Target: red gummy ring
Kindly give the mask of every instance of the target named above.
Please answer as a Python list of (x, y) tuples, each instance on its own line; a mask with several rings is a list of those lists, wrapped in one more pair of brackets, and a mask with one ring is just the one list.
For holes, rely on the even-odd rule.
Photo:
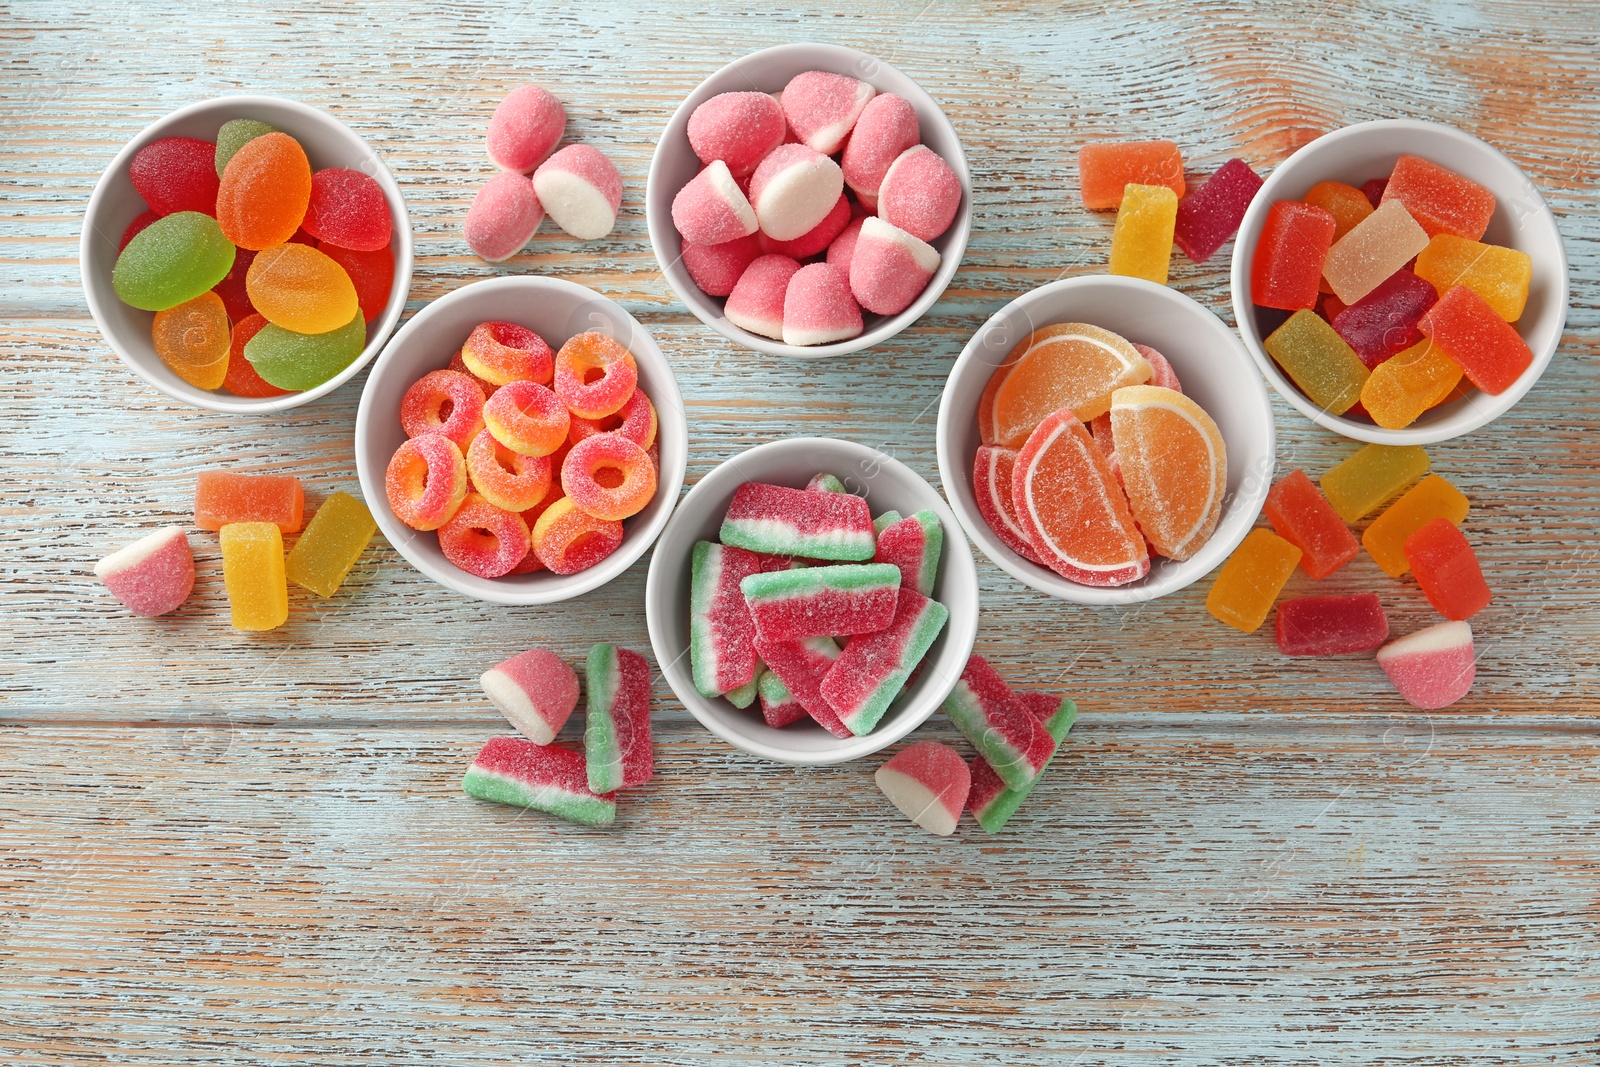
[(658, 419), (653, 405), (642, 390), (637, 389), (619, 411), (598, 419), (589, 419), (578, 416), (572, 416), (568, 439), (573, 445), (600, 433), (616, 433), (647, 449), (654, 443), (658, 426)]
[(549, 506), (538, 519), (533, 531), (533, 547), (541, 562), (554, 574), (565, 575), (576, 573), (596, 564), (610, 555), (622, 543), (624, 531), (620, 522), (597, 519), (578, 509), (568, 497), (561, 497)]
[(449, 370), (437, 370), (423, 376), (408, 388), (402, 400), (400, 415), (401, 424), (408, 437), (417, 437), (432, 433), (443, 434), (464, 451), (483, 427), (484, 392), (470, 376)]
[(483, 578), (497, 578), (509, 573), (520, 564), (529, 551), (531, 542), (528, 527), (519, 514), (496, 507), (478, 494), (470, 494), (450, 520), (438, 530), (440, 547), (447, 559), (462, 570)]
[(644, 448), (620, 435), (607, 433), (593, 436), (573, 446), (561, 468), (561, 481), (564, 492), (579, 509), (599, 519), (619, 521), (640, 512), (656, 494), (657, 471)]
[(553, 389), (572, 414), (589, 419), (599, 419), (619, 411), (634, 393), (638, 380), (636, 363), (631, 353), (614, 339), (597, 331), (588, 331), (575, 336), (565, 343), (555, 357)]
[(468, 493), (468, 477), (464, 457), (454, 442), (441, 434), (428, 434), (406, 440), (391, 458), (386, 470), (386, 492), (391, 508), (398, 519), (414, 529), (425, 531), (438, 529), (452, 518)]
[(467, 472), (474, 489), (495, 507), (520, 513), (538, 505), (547, 495), (552, 483), (552, 465), (549, 456), (533, 457), (518, 453), (499, 443), (488, 430), (484, 428), (472, 441), (466, 455)]
[(474, 329), (461, 349), (462, 360), (472, 374), (494, 385), (503, 385), (513, 381), (531, 381), (548, 385), (552, 379), (554, 355), (548, 343), (535, 332), (519, 325), (507, 322), (491, 321), (480, 324)]

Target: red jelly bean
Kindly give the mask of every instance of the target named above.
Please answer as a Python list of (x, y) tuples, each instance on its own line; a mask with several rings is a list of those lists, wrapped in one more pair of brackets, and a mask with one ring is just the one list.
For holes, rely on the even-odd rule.
[(250, 398), (261, 398), (285, 395), (290, 391), (271, 385), (262, 378), (244, 354), (244, 348), (251, 338), (268, 324), (265, 317), (252, 312), (235, 323), (231, 332), (229, 360), (222, 388), (235, 395)]
[(359, 171), (345, 168), (326, 168), (312, 174), (310, 197), (302, 225), (305, 231), (319, 240), (357, 251), (377, 251), (389, 245), (392, 233), (392, 222), (388, 203), (381, 187), (375, 179)]
[(215, 168), (215, 143), (184, 137), (169, 137), (157, 140), (139, 150), (130, 163), (128, 176), (135, 189), (154, 212), (161, 216), (186, 211), (216, 216), (219, 181)]
[(228, 274), (212, 288), (222, 300), (230, 320), (236, 324), (258, 313), (247, 292), (247, 275), (256, 253), (247, 249), (236, 249), (234, 263)]
[(343, 247), (326, 242), (317, 242), (316, 247), (346, 270), (356, 290), (358, 302), (365, 321), (370, 323), (382, 314), (389, 299), (394, 277), (394, 260), (392, 250), (387, 245), (375, 251), (362, 251)]
[(119, 242), (119, 253), (139, 233), (161, 217), (154, 210), (147, 210), (135, 218), (125, 230)]

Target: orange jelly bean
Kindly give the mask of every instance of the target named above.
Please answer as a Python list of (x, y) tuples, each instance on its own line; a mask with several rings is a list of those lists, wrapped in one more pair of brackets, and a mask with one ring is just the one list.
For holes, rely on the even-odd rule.
[(227, 313), (223, 300), (214, 292), (208, 291), (174, 307), (155, 313), (152, 325), (152, 340), (156, 353), (167, 366), (186, 382), (202, 389), (215, 389), (222, 385), (227, 372), (230, 338)]
[(323, 252), (304, 244), (286, 243), (265, 249), (255, 256), (246, 277), (247, 293), (256, 310), (272, 323), (297, 333), (318, 334), (337, 329), (351, 322), (359, 310), (356, 289), (343, 267)]
[(290, 241), (299, 229), (310, 201), (312, 171), (304, 150), (294, 138), (278, 131), (248, 141), (229, 161), (221, 177), (217, 198), (217, 220), (225, 236), (237, 246), (257, 251)]

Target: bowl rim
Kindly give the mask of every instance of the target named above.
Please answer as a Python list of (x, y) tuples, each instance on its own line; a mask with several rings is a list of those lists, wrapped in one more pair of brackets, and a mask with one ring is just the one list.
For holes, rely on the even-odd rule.
[[(353, 438), (358, 479), (379, 526), (392, 547), (419, 573), (454, 593), (489, 603), (511, 606), (532, 606), (556, 603), (584, 595), (620, 576), (654, 544), (675, 511), (687, 466), (688, 433), (682, 395), (673, 366), (648, 330), (619, 303), (584, 285), (567, 279), (530, 274), (518, 274), (471, 281), (428, 303), (407, 321), (386, 346), (364, 384), (357, 410)], [(665, 501), (660, 511), (642, 528), (631, 530), (617, 550), (598, 564), (572, 575), (552, 577), (553, 590), (545, 585), (505, 585), (505, 591), (463, 588), (444, 572), (434, 573), (432, 561), (421, 561), (410, 552), (407, 534), (415, 532), (400, 524), (389, 505), (382, 470), (372, 471), (366, 462), (364, 444), (380, 414), (375, 411), (373, 383), (386, 372), (421, 324), (457, 303), (493, 295), (565, 291), (583, 299), (599, 301), (632, 324), (646, 344), (649, 356), (660, 361), (670, 392), (664, 398), (651, 397), (658, 414), (658, 434), (673, 433), (684, 445), (672, 455), (664, 452), (656, 494)]]
[[(979, 358), (985, 329), (996, 319), (1048, 300), (1062, 292), (1105, 287), (1128, 288), (1153, 298), (1171, 300), (1187, 311), (1209, 317), (1230, 346), (1243, 371), (1251, 363), (1235, 331), (1211, 310), (1178, 290), (1139, 278), (1092, 273), (1053, 281), (1015, 297), (988, 316), (971, 337), (952, 366), (941, 395), (936, 434), (937, 453), (944, 490), (967, 535), (992, 562), (1028, 588), (1066, 602), (1095, 607), (1127, 605), (1154, 601), (1198, 582), (1220, 565), (1245, 537), (1264, 503), (1276, 468), (1276, 427), (1269, 394), (1260, 376), (1252, 373), (1233, 387), (1249, 392), (1256, 404), (1265, 439), (1266, 470), (1252, 474), (1230, 498), (1232, 508), (1247, 508), (1252, 523), (1241, 525), (1229, 542), (1221, 537), (1221, 521), (1213, 540), (1225, 549), (1211, 568), (1192, 570), (1166, 583), (1151, 583), (1150, 576), (1128, 585), (1109, 587), (1078, 585), (1016, 555), (997, 541), (980, 513), (970, 512), (952, 486), (971, 482), (971, 456), (955, 457), (953, 444), (955, 407), (951, 385), (958, 374)], [(1040, 583), (1053, 581), (1062, 585), (1057, 589)]]
[(1312, 423), (1360, 442), (1393, 445), (1430, 445), (1478, 431), (1511, 409), (1535, 386), (1559, 349), (1570, 308), (1570, 271), (1564, 240), (1552, 211), (1537, 187), (1515, 161), (1498, 147), (1460, 128), (1442, 123), (1413, 119), (1377, 119), (1348, 125), (1321, 135), (1296, 149), (1265, 178), (1240, 225), (1239, 235), (1258, 229), (1278, 187), (1285, 183), (1295, 161), (1315, 146), (1319, 151), (1339, 142), (1381, 131), (1421, 131), (1451, 139), (1499, 160), (1522, 181), (1524, 189), (1555, 237), (1559, 320), (1552, 343), (1534, 354), (1534, 362), (1515, 385), (1495, 397), (1469, 397), (1472, 417), (1463, 419), (1460, 426), (1411, 426), (1394, 430), (1337, 416), (1318, 407), (1285, 377), (1265, 350), (1254, 324), (1253, 305), (1247, 297), (1248, 271), (1237, 236), (1231, 257), (1230, 294), (1238, 334), (1242, 337), (1247, 351), (1275, 392)]
[[(104, 341), (139, 378), (170, 398), (198, 408), (229, 414), (280, 412), (310, 403), (342, 386), (362, 370), (382, 349), (397, 325), (408, 301), (414, 272), (413, 224), (401, 187), (383, 158), (361, 135), (333, 114), (299, 100), (270, 94), (232, 93), (197, 100), (155, 119), (128, 140), (102, 172), (93, 189), (83, 215), (79, 246), (80, 284), (91, 315)], [(129, 161), (138, 150), (161, 136), (169, 125), (224, 104), (244, 108), (259, 104), (288, 109), (315, 123), (330, 123), (344, 130), (379, 163), (375, 177), (404, 223), (394, 233), (395, 281), (402, 285), (406, 296), (389, 302), (358, 357), (336, 376), (312, 389), (266, 398), (245, 398), (219, 392), (200, 391), (198, 397), (176, 391), (129, 351), (108, 324), (108, 316), (90, 279), (88, 262), (95, 231), (89, 222), (101, 208), (115, 181), (124, 177)]]
[[(970, 613), (951, 611), (943, 637), (953, 639), (961, 649), (964, 663), (975, 645), (982, 593), (974, 558), (959, 517), (929, 481), (901, 460), (864, 444), (846, 439), (810, 435), (778, 438), (760, 443), (725, 458), (692, 485), (684, 496), (669, 525), (690, 521), (700, 500), (710, 494), (703, 487), (721, 480), (712, 476), (726, 470), (737, 470), (740, 462), (757, 454), (802, 451), (824, 441), (829, 447), (842, 446), (865, 461), (897, 469), (928, 488), (930, 504), (947, 528), (940, 565), (960, 567), (968, 574), (974, 598)], [(687, 694), (675, 684), (664, 665), (660, 672), (679, 702), (707, 730), (740, 751), (780, 763), (799, 766), (823, 766), (849, 762), (882, 750), (914, 732), (937, 711), (960, 678), (953, 675), (926, 707), (902, 716), (860, 737), (837, 739), (839, 745), (819, 753), (797, 753), (786, 748), (737, 736), (707, 710), (708, 701), (689, 685)], [(671, 591), (669, 587), (687, 565), (687, 559), (672, 561), (658, 552), (653, 555), (647, 572), (645, 595), (646, 623), (653, 652), (659, 665), (685, 658), (688, 649), (674, 652), (667, 647), (666, 629)]]
[[(959, 133), (936, 99), (900, 68), (874, 55), (848, 46), (816, 42), (794, 42), (766, 47), (728, 62), (701, 80), (671, 114), (657, 141), (647, 174), (645, 194), (646, 226), (659, 271), (680, 302), (700, 321), (724, 337), (747, 348), (769, 354), (801, 359), (822, 359), (864, 350), (894, 337), (925, 315), (943, 294), (962, 264), (971, 232), (973, 211), (971, 175)], [(837, 68), (887, 68), (906, 80), (922, 98), (913, 102), (925, 106), (940, 117), (949, 133), (954, 150), (946, 161), (955, 171), (963, 189), (962, 203), (950, 229), (955, 232), (934, 276), (914, 303), (897, 315), (885, 317), (878, 325), (849, 340), (816, 346), (794, 346), (735, 327), (724, 318), (709, 316), (680, 286), (671, 273), (680, 258), (666, 255), (667, 242), (677, 235), (669, 233), (671, 222), (652, 209), (652, 191), (659, 187), (669, 141), (681, 137), (687, 152), (686, 127), (694, 98), (709, 83), (750, 62), (789, 53), (805, 53), (835, 59)]]

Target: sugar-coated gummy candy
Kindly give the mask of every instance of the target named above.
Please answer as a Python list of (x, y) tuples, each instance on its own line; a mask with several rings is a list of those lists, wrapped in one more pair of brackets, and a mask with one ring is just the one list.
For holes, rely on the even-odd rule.
[(387, 497), (394, 515), (405, 525), (421, 531), (437, 530), (454, 516), (469, 492), (470, 484), (462, 451), (454, 442), (441, 434), (434, 433), (408, 439), (396, 451), (387, 465), (385, 480)]
[(130, 306), (149, 311), (161, 311), (198, 297), (222, 281), (232, 268), (236, 250), (211, 216), (195, 212), (181, 212), (160, 218), (135, 235), (118, 255), (111, 280), (118, 297)]
[(539, 505), (548, 494), (554, 476), (549, 456), (527, 456), (510, 449), (498, 442), (485, 427), (471, 440), (465, 455), (469, 479), (474, 489), (492, 505), (503, 510), (523, 513)]
[(1401, 696), (1414, 706), (1424, 710), (1435, 710), (1454, 704), (1469, 692), (1475, 679), (1475, 652), (1471, 627), (1466, 621), (1447, 621), (1402, 637), (1383, 646), (1377, 653), (1377, 662)]
[(1105, 457), (1071, 409), (1063, 409), (1045, 419), (1022, 446), (1014, 466), (1012, 489), (1018, 520), (1035, 551), (1046, 566), (1071, 581), (1094, 586), (1119, 586), (1142, 578), (1150, 571), (1150, 560), (1145, 540)]
[(893, 525), (901, 521), (903, 517), (900, 512), (892, 509), (875, 517), (873, 521), (873, 529), (875, 537), (881, 537), (884, 531)]
[(743, 710), (755, 704), (759, 695), (759, 679), (754, 679), (750, 682), (727, 692), (722, 697), (739, 710)]
[(522, 735), (537, 745), (550, 745), (576, 707), (579, 696), (579, 683), (575, 672), (561, 657), (546, 649), (535, 648), (511, 657), (480, 675), (480, 683), (490, 700)]
[(969, 659), (943, 707), (944, 712), (1008, 787), (1021, 789), (1029, 785), (1038, 775), (1055, 751), (1056, 743), (1035, 715), (982, 656), (974, 654)]
[(1133, 346), (1146, 360), (1150, 364), (1152, 372), (1150, 378), (1146, 384), (1169, 389), (1181, 393), (1183, 389), (1175, 369), (1163, 354), (1147, 345), (1135, 343)]
[(1250, 531), (1219, 570), (1206, 601), (1207, 610), (1214, 618), (1245, 633), (1254, 632), (1264, 622), (1278, 595), (1290, 579), (1303, 554), (1299, 548), (1265, 528), (1257, 528)]
[(886, 221), (924, 241), (934, 241), (949, 229), (959, 209), (963, 195), (961, 181), (949, 164), (925, 145), (914, 145), (893, 161), (884, 175), (877, 194), (876, 213)]
[(224, 172), (227, 164), (245, 144), (257, 138), (277, 131), (269, 124), (259, 120), (241, 118), (227, 121), (219, 129), (213, 155), (214, 169), (219, 180)]
[(754, 233), (710, 246), (686, 241), (679, 248), (682, 263), (697, 287), (708, 296), (725, 297), (731, 294), (740, 277), (751, 263), (762, 254), (761, 243)]
[(814, 636), (840, 636), (875, 633), (889, 626), (894, 617), (900, 589), (900, 569), (890, 564), (861, 563), (810, 567), (748, 575), (740, 584), (757, 632), (774, 640), (793, 640)]
[(622, 196), (622, 181), (616, 167), (605, 154), (590, 145), (574, 144), (563, 147), (539, 165), (532, 177), (535, 192), (544, 211), (558, 227), (571, 236), (581, 240), (595, 240), (606, 236), (613, 230)]
[(931, 246), (901, 229), (874, 216), (863, 219), (848, 272), (851, 293), (863, 309), (877, 314), (896, 315), (908, 308), (926, 288), (938, 267), (941, 255)]
[(1014, 468), (1018, 452), (998, 445), (981, 445), (976, 452), (974, 462), (973, 485), (980, 513), (991, 529), (1007, 548), (1031, 562), (1043, 565), (1042, 560), (1031, 544), (1017, 514), (1012, 488)]
[(1181, 153), (1176, 143), (1166, 140), (1083, 144), (1078, 155), (1081, 200), (1085, 207), (1094, 210), (1120, 207), (1126, 187), (1131, 184), (1167, 186), (1180, 199), (1186, 191)]
[(617, 434), (648, 451), (656, 441), (658, 419), (654, 406), (644, 391), (638, 388), (618, 412), (595, 419), (571, 416), (568, 440), (572, 446), (599, 434)]
[(809, 71), (794, 76), (785, 86), (779, 99), (789, 129), (800, 142), (824, 156), (832, 155), (843, 147), (859, 117), (877, 92), (867, 81), (828, 71)]
[(1014, 788), (1007, 786), (982, 755), (975, 755), (971, 764), (972, 787), (968, 799), (968, 806), (982, 829), (989, 834), (999, 832), (1033, 791), (1076, 720), (1077, 708), (1072, 699), (1045, 693), (1030, 692), (1018, 694), (1019, 698), (1039, 719), (1055, 745), (1037, 775), (1025, 786)]
[(493, 737), (483, 746), (466, 773), (462, 785), (464, 792), (478, 799), (541, 811), (580, 825), (605, 826), (615, 821), (615, 793), (595, 794), (588, 786), (585, 755), (558, 745), (540, 745), (520, 737)]
[(230, 321), (235, 324), (257, 313), (249, 297), (247, 283), (248, 272), (256, 254), (253, 250), (236, 249), (234, 261), (227, 275), (211, 289), (222, 299)]
[(566, 118), (565, 106), (552, 94), (538, 85), (528, 84), (514, 89), (497, 106), (489, 122), (487, 133), (487, 149), (490, 160), (503, 169), (525, 174), (531, 172), (550, 154), (564, 133)]
[(853, 218), (850, 201), (846, 195), (841, 194), (830, 211), (820, 222), (798, 238), (786, 241), (778, 241), (763, 233), (756, 234), (761, 254), (783, 254), (799, 260), (806, 259), (826, 251)]
[(585, 755), (589, 787), (596, 792), (632, 788), (645, 784), (654, 775), (650, 715), (651, 672), (647, 661), (640, 654), (603, 642), (592, 647), (586, 661), (586, 696)]
[[(848, 729), (858, 737), (869, 733), (882, 719), (945, 626), (949, 613), (945, 606), (907, 587), (899, 591), (891, 621), (884, 627), (851, 639), (821, 682), (821, 693)], [(804, 574), (833, 568), (813, 568), (788, 573)]]
[(785, 292), (783, 311), (782, 341), (791, 346), (809, 346), (839, 342), (859, 336), (864, 328), (861, 310), (852, 292), (849, 277), (842, 271), (824, 262), (815, 262), (803, 266), (791, 276)]
[(1329, 320), (1334, 329), (1370, 370), (1421, 340), (1420, 320), (1438, 299), (1433, 287), (1411, 271), (1402, 268), (1396, 270), (1387, 278), (1358, 300), (1346, 306)]
[(936, 835), (948, 836), (954, 833), (971, 788), (971, 772), (962, 756), (948, 745), (932, 741), (921, 741), (908, 746), (878, 768), (874, 776), (875, 783), (893, 805), (915, 825)]
[(303, 228), (311, 237), (342, 247), (359, 251), (376, 251), (389, 245), (392, 234), (392, 220), (388, 202), (381, 186), (374, 178), (360, 171), (347, 168), (325, 168), (314, 173)]
[(823, 494), (764, 483), (746, 482), (737, 488), (725, 513), (719, 536), (722, 543), (775, 555), (842, 561), (870, 561), (876, 549), (870, 510), (866, 500), (852, 494)]
[(519, 253), (537, 230), (545, 214), (529, 178), (514, 171), (503, 171), (487, 181), (476, 194), (463, 223), (463, 236), (472, 252), (489, 263), (501, 262)]
[(821, 694), (821, 682), (842, 652), (832, 637), (820, 636), (791, 641), (774, 640), (757, 633), (754, 642), (757, 654), (768, 670), (778, 676), (815, 722), (836, 737), (849, 738), (854, 736)]
[(727, 321), (740, 328), (771, 339), (783, 339), (784, 309), (789, 282), (801, 265), (791, 257), (777, 254), (758, 256), (744, 271), (728, 297), (724, 307), (724, 315)]
[(1439, 517), (1427, 522), (1405, 539), (1404, 554), (1412, 572), (1429, 603), (1445, 618), (1455, 620), (1469, 619), (1489, 603), (1492, 595), (1473, 549), (1458, 527), (1447, 518)]
[(762, 669), (757, 680), (757, 692), (764, 722), (772, 728), (781, 728), (809, 718), (804, 706), (776, 674), (769, 670)]
[(756, 233), (759, 220), (748, 196), (722, 160), (711, 163), (681, 188), (672, 201), (671, 216), (675, 227), (685, 242), (700, 245), (719, 245)]
[(1243, 160), (1231, 159), (1179, 202), (1174, 223), (1173, 241), (1193, 262), (1204, 263), (1227, 241), (1236, 234), (1247, 210), (1263, 181)]
[(473, 379), (482, 391), (486, 400), (498, 390), (498, 386), (474, 375), (466, 365), (462, 357), (461, 351), (457, 350), (447, 365), (447, 369), (463, 374)]
[(566, 443), (570, 426), (570, 416), (566, 407), (551, 389), (531, 381), (515, 381), (499, 387), (483, 406), (483, 418), (488, 431), (495, 440), (513, 451), (529, 456), (549, 456)]
[(348, 367), (361, 353), (366, 343), (366, 324), (358, 308), (351, 320), (340, 328), (320, 334), (303, 334), (269, 323), (245, 345), (245, 355), (262, 378), (271, 384), (287, 390), (305, 390), (314, 388), (333, 378)]
[(197, 476), (194, 512), (195, 525), (202, 530), (216, 531), (228, 524), (266, 522), (274, 523), (283, 533), (295, 533), (301, 529), (304, 510), (304, 493), (299, 479), (291, 475), (256, 475), (225, 471), (203, 471)]
[(319, 242), (317, 249), (344, 268), (355, 289), (363, 317), (368, 324), (383, 313), (387, 305), (394, 278), (394, 260), (392, 250), (387, 246), (375, 251), (361, 251), (345, 248), (326, 242)]
[(1384, 188), (1380, 204), (1399, 201), (1430, 237), (1443, 232), (1476, 241), (1481, 239), (1495, 211), (1495, 196), (1487, 188), (1455, 172), (1414, 155), (1405, 154), (1398, 158)]
[(1116, 334), (1086, 323), (1061, 323), (1037, 329), (1016, 346), (1007, 358), (1007, 370), (993, 397), (994, 442), (1019, 449), (1038, 425), (1061, 408), (1069, 408), (1085, 423), (1110, 409), (1112, 394), (1120, 388), (1149, 381), (1153, 372), (1149, 363), (1130, 342)]
[(285, 243), (257, 252), (248, 270), (246, 284), (251, 303), (257, 312), (284, 329), (303, 334), (320, 334), (339, 329), (358, 317), (364, 322), (353, 283), (339, 264), (317, 249), (303, 244)]
[(920, 142), (920, 127), (915, 108), (901, 96), (893, 93), (879, 93), (870, 99), (862, 110), (843, 149), (841, 168), (846, 183), (852, 190), (872, 196), (877, 194), (884, 176), (893, 162), (904, 152)]
[(1388, 182), (1387, 176), (1368, 180), (1359, 187), (1374, 209), (1380, 204)]
[(719, 94), (703, 102), (691, 113), (686, 126), (687, 137), (693, 150), (704, 164), (722, 161), (736, 178), (750, 174), (765, 156), (783, 142), (787, 129), (783, 108), (772, 95), (755, 91), (740, 91)]
[(1108, 274), (1143, 278), (1164, 285), (1168, 279), (1178, 199), (1171, 189), (1157, 185), (1129, 185), (1118, 210), (1110, 249)]
[(601, 418), (619, 411), (635, 392), (638, 382), (637, 364), (631, 352), (617, 340), (600, 331), (592, 330), (574, 335), (562, 345), (554, 360), (553, 390), (572, 414), (586, 418)]
[(576, 507), (599, 519), (620, 521), (638, 513), (648, 505), (655, 495), (657, 484), (657, 471), (643, 448), (635, 442), (616, 434), (597, 434), (574, 444), (562, 465), (560, 475), (564, 492)]
[(798, 143), (780, 145), (764, 159), (751, 176), (748, 197), (761, 231), (773, 240), (785, 241), (800, 238), (822, 222), (834, 208), (843, 190), (843, 174), (834, 160)]
[(1359, 520), (1415, 482), (1428, 472), (1431, 461), (1426, 451), (1421, 446), (1398, 446), (1373, 443), (1365, 445), (1325, 473), (1320, 480), (1321, 490), (1340, 518), (1349, 523)]
[(1356, 556), (1360, 547), (1354, 535), (1303, 470), (1295, 469), (1278, 481), (1268, 493), (1263, 512), (1277, 534), (1301, 551), (1300, 565), (1309, 577), (1320, 580), (1330, 575)]
[(219, 533), (226, 593), (229, 599), (232, 627), (245, 631), (264, 631), (281, 626), (288, 618), (287, 586), (282, 536), (279, 526), (270, 522), (236, 522), (223, 526)]
[(305, 151), (295, 139), (278, 131), (252, 139), (240, 147), (224, 169), (216, 196), (216, 219), (224, 234), (236, 245), (257, 251), (290, 241), (300, 228), (309, 204), (312, 185), (312, 172)]
[(408, 438), (433, 433), (443, 434), (465, 451), (484, 428), (483, 410), (485, 401), (482, 389), (470, 376), (446, 369), (431, 372), (413, 383), (403, 396), (399, 412), (401, 424)]
[(463, 362), (471, 374), (494, 385), (504, 385), (514, 381), (531, 381), (543, 385), (551, 384), (554, 366), (554, 353), (547, 342), (537, 333), (518, 324), (500, 321), (488, 321), (476, 326), (463, 344), (460, 353)]
[(829, 472), (819, 472), (811, 478), (806, 485), (805, 490), (813, 492), (844, 493), (849, 491), (841, 479)]
[(1532, 260), (1528, 254), (1515, 249), (1480, 242), (1446, 233), (1435, 235), (1417, 258), (1415, 269), (1417, 275), (1431, 284), (1440, 296), (1458, 284), (1475, 291), (1504, 321), (1515, 322), (1521, 317), (1529, 294), (1532, 275)]
[(874, 562), (895, 564), (901, 571), (901, 587), (914, 590), (925, 597), (932, 595), (943, 545), (943, 525), (932, 510), (922, 510), (891, 524), (878, 532)]
[(182, 212), (197, 212), (209, 215), (216, 211), (219, 177), (215, 165), (216, 145), (212, 142), (186, 137), (165, 137), (147, 144), (136, 152), (129, 164), (129, 181), (151, 209), (161, 216)]
[(165, 365), (186, 382), (201, 389), (216, 389), (222, 385), (226, 377), (230, 348), (230, 333), (227, 313), (221, 298), (214, 292), (209, 291), (174, 307), (156, 312), (152, 322), (152, 342), (155, 352)]
[(1450, 396), (1463, 377), (1461, 368), (1430, 340), (1424, 339), (1416, 345), (1391, 357), (1375, 368), (1362, 388), (1361, 404), (1376, 424), (1389, 429), (1399, 429), (1410, 425), (1426, 411), (1438, 405)]
[(522, 561), (531, 547), (530, 531), (519, 513), (496, 507), (478, 492), (469, 492), (449, 520), (438, 528), (438, 542), (443, 555), (458, 569), (482, 578), (496, 578), (506, 575)]
[(845, 271), (848, 276), (853, 260), (853, 256), (866, 220), (867, 216), (854, 218), (834, 239), (826, 251), (826, 262)]
[(339, 589), (376, 531), (376, 524), (369, 509), (359, 500), (343, 492), (334, 492), (322, 503), (288, 555), (285, 565), (287, 579), (321, 597), (330, 597)]
[(1411, 568), (1404, 549), (1406, 540), (1424, 525), (1436, 519), (1443, 519), (1458, 526), (1465, 520), (1470, 508), (1469, 499), (1441, 475), (1429, 474), (1405, 493), (1369, 524), (1362, 536), (1362, 544), (1383, 571), (1393, 577), (1399, 577)]
[(1322, 208), (1330, 213), (1335, 219), (1334, 243), (1336, 243), (1373, 213), (1375, 205), (1371, 203), (1361, 189), (1338, 181), (1322, 181), (1312, 186), (1301, 199), (1303, 203)]
[(263, 380), (243, 352), (250, 340), (269, 324), (262, 315), (253, 313), (234, 324), (231, 333), (227, 369), (221, 388), (235, 395), (248, 398), (267, 398), (285, 395), (289, 392)]
[(702, 540), (694, 546), (691, 558), (690, 611), (690, 664), (696, 690), (711, 699), (749, 683), (756, 676), (755, 627), (739, 584), (744, 578), (762, 571), (762, 559), (755, 552)]
[(1288, 656), (1317, 656), (1340, 655), (1373, 650), (1388, 639), (1389, 624), (1377, 594), (1359, 594), (1297, 598), (1278, 604), (1276, 620), (1276, 641), (1280, 651)]
[(1446, 356), (1460, 366), (1471, 383), (1489, 395), (1498, 395), (1511, 387), (1533, 363), (1532, 353), (1525, 341), (1479, 294), (1466, 286), (1457, 284), (1446, 291), (1420, 322), (1420, 328)]
[(119, 241), (118, 247), (119, 255), (132, 239), (162, 216), (152, 210), (146, 210), (134, 218), (125, 229)]
[(1430, 237), (1399, 202), (1386, 201), (1331, 246), (1323, 263), (1322, 274), (1334, 293), (1347, 305), (1354, 304), (1405, 265), (1427, 247)]
[(533, 547), (541, 562), (554, 574), (563, 575), (577, 573), (600, 562), (613, 553), (623, 540), (624, 530), (620, 522), (595, 518), (575, 507), (571, 500), (563, 496), (547, 507), (537, 520), (533, 532)]
[(1151, 546), (1167, 559), (1188, 560), (1210, 539), (1220, 520), (1222, 502), (1227, 490), (1227, 459), (1224, 438), (1209, 414), (1192, 400), (1175, 390), (1154, 386), (1131, 386), (1115, 391), (1110, 409), (1111, 429), (1123, 485), (1134, 520)]
[(1251, 265), (1251, 299), (1255, 305), (1285, 310), (1313, 309), (1316, 305), (1323, 265), (1333, 241), (1337, 223), (1334, 216), (1324, 209), (1295, 201), (1281, 200), (1271, 205), (1258, 237)]
[(1343, 415), (1358, 402), (1369, 371), (1359, 356), (1326, 320), (1309, 310), (1298, 310), (1264, 340), (1263, 347), (1303, 393), (1314, 403), (1335, 415)]
[(182, 528), (173, 526), (155, 530), (96, 562), (94, 572), (112, 595), (132, 612), (140, 616), (155, 617), (176, 610), (189, 596), (195, 580), (193, 557), (186, 533)]

